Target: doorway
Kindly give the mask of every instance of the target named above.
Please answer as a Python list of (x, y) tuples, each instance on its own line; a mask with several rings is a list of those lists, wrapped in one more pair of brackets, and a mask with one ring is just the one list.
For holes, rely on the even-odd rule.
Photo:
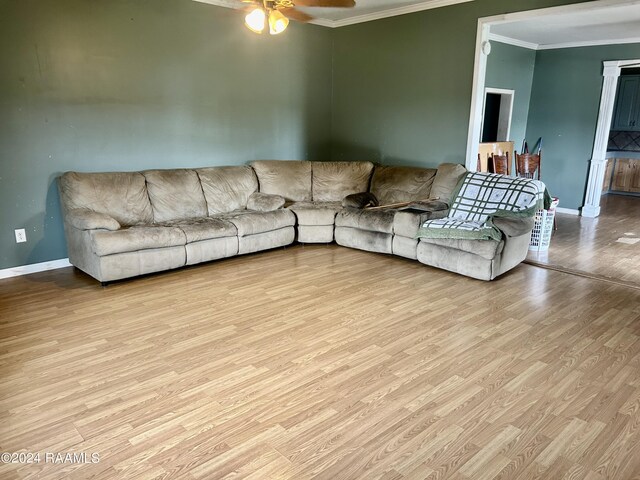
[[(487, 66), (487, 57), (491, 52), (491, 40), (534, 50), (540, 50), (595, 45), (629, 43), (637, 43), (637, 33), (633, 38), (621, 37), (608, 40), (616, 31), (629, 32), (634, 20), (620, 22), (620, 18), (629, 18), (628, 13), (637, 9), (638, 0), (594, 0), (590, 2), (584, 2), (486, 17), (478, 19), (476, 40), (469, 127), (467, 141), (466, 167), (470, 170), (476, 170), (479, 145), (483, 135), (483, 120), (485, 100), (485, 77)], [(597, 216), (599, 212), (599, 200), (604, 172), (600, 158), (593, 157), (583, 159), (590, 164), (591, 170), (589, 177), (600, 182), (590, 181), (587, 187), (587, 198), (582, 210), (584, 216)], [(515, 38), (524, 30), (496, 33), (491, 29), (517, 23), (525, 24), (527, 29), (537, 26), (537, 38), (525, 35), (521, 38)], [(606, 23), (601, 17), (601, 13), (611, 11), (613, 16)], [(627, 29), (612, 29), (615, 17), (620, 25), (625, 25)], [(560, 28), (559, 17), (564, 22), (571, 22), (571, 27)], [(549, 36), (548, 26), (559, 29), (553, 37)], [(595, 139), (604, 132), (599, 128)], [(572, 213), (579, 214), (578, 209), (572, 208)], [(608, 87), (606, 77), (603, 92)], [(599, 183), (600, 191), (594, 188)], [(594, 38), (601, 34), (601, 38)]]
[(600, 204), (605, 182), (605, 174), (608, 162), (607, 151), (616, 98), (618, 81), (622, 68), (637, 67), (640, 63), (640, 59), (632, 60), (608, 61), (603, 62), (603, 84), (595, 138), (588, 176), (585, 202), (582, 208), (582, 215), (593, 218), (600, 215)]
[(513, 109), (514, 90), (491, 88), (485, 88), (485, 94), (481, 132), (482, 130), (481, 143), (498, 142), (504, 142), (509, 140)]
[[(640, 198), (631, 196), (609, 195), (602, 196), (606, 167), (610, 163), (608, 147), (619, 75), (625, 70), (640, 67), (640, 56), (611, 49), (609, 57), (595, 56), (598, 63), (591, 67), (591, 72), (600, 67), (600, 91), (588, 90), (594, 94), (590, 101), (596, 104), (600, 96), (599, 108), (590, 110), (599, 116), (589, 116), (589, 131), (594, 125), (595, 134), (591, 144), (580, 152), (580, 156), (568, 165), (581, 175), (565, 175), (573, 184), (567, 190), (570, 202), (557, 209), (557, 228), (548, 252), (531, 252), (527, 261), (542, 266), (580, 275), (640, 286), (640, 218), (637, 214)], [(486, 101), (485, 77), (487, 70), (487, 57), (492, 50), (490, 41), (536, 51), (535, 58), (547, 61), (546, 67), (551, 68), (559, 58), (544, 51), (581, 47), (597, 47), (638, 42), (622, 36), (623, 29), (612, 29), (610, 25), (624, 18), (628, 25), (635, 23), (638, 1), (624, 0), (595, 0), (595, 1), (514, 13), (478, 19), (473, 89), (467, 147), (466, 168), (473, 170), (477, 169), (478, 140), (483, 139)], [(540, 129), (541, 119), (540, 110), (550, 98), (558, 97), (557, 90), (549, 92), (557, 95), (544, 97), (545, 89), (553, 88), (543, 82), (537, 91), (538, 113), (536, 129)], [(547, 148), (556, 147), (555, 152), (562, 152), (558, 144), (566, 139), (560, 130), (552, 141), (549, 133), (545, 134)], [(621, 183), (640, 186), (640, 176), (627, 171), (629, 179)], [(558, 183), (555, 173), (561, 170), (556, 162), (556, 171), (546, 178), (551, 183)], [(518, 105), (516, 105), (516, 119), (513, 128), (518, 128)], [(612, 38), (613, 32), (620, 32), (620, 38)], [(575, 115), (567, 115), (567, 119), (574, 120)], [(597, 81), (590, 73), (593, 86)], [(555, 28), (551, 36), (549, 24)], [(566, 123), (573, 126), (580, 123)]]

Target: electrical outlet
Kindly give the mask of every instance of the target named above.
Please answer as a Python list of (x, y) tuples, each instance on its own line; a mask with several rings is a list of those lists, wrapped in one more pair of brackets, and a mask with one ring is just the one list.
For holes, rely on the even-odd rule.
[(25, 229), (16, 229), (15, 232), (16, 243), (22, 243), (27, 242), (26, 234)]

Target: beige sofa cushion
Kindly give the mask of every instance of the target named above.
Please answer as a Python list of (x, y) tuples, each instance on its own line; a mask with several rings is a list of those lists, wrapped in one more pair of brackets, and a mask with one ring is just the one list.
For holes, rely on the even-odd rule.
[(295, 225), (295, 216), (289, 209), (280, 209), (269, 212), (265, 212), (245, 211), (227, 214), (221, 217), (233, 224), (237, 228), (238, 236), (240, 237), (268, 232)]
[(392, 254), (392, 245), (393, 235), (377, 231), (363, 230), (358, 228), (346, 227), (340, 227), (336, 226), (334, 234), (335, 240), (338, 245), (373, 252), (388, 254)]
[(377, 197), (380, 205), (386, 205), (401, 202), (405, 202), (423, 200), (430, 198), (432, 185), (437, 169), (397, 166), (376, 166), (373, 174), (370, 191)]
[(374, 166), (371, 162), (312, 162), (312, 192), (313, 200), (319, 202), (335, 202), (342, 201), (345, 196), (355, 193), (364, 192), (368, 191), (371, 174)]
[(269, 211), (273, 211), (283, 207), (286, 201), (283, 196), (258, 192), (254, 192), (249, 198), (247, 204), (247, 209), (252, 210), (265, 212)]
[(91, 232), (91, 247), (93, 252), (99, 256), (103, 256), (134, 251), (151, 249), (186, 245), (186, 236), (181, 229), (176, 227), (154, 226), (134, 226), (129, 228), (113, 231), (100, 230)]
[(153, 222), (153, 213), (147, 192), (144, 176), (136, 172), (104, 173), (90, 173), (68, 172), (60, 177), (58, 181), (62, 203), (67, 211), (74, 209), (86, 209), (110, 216), (123, 226), (130, 226), (140, 224), (148, 224)]
[(171, 221), (203, 217), (207, 217), (207, 206), (198, 175), (194, 170), (180, 169), (172, 170), (151, 170), (143, 172), (147, 182), (147, 187), (153, 210), (155, 224)]
[(102, 229), (115, 231), (120, 229), (121, 225), (111, 216), (88, 209), (71, 209), (65, 213), (65, 220), (76, 229), (83, 230), (87, 230)]
[(463, 165), (450, 163), (444, 163), (440, 165), (439, 164), (431, 190), (431, 196), (449, 204), (451, 204), (453, 193), (458, 183), (467, 171)]
[(331, 243), (334, 239), (334, 225), (299, 225), (297, 229), (297, 241), (300, 243)]
[(406, 237), (415, 238), (419, 229), (425, 221), (435, 219), (446, 217), (449, 211), (446, 204), (439, 201), (434, 200), (427, 202), (415, 204), (418, 209), (411, 209), (411, 205), (408, 210), (401, 210), (397, 212), (394, 218), (394, 234)]
[(237, 229), (232, 223), (219, 218), (205, 217), (206, 218), (195, 219), (179, 222), (174, 225), (182, 230), (186, 237), (186, 242), (190, 243), (199, 241), (219, 238), (237, 236)]
[(335, 227), (349, 227), (369, 231), (393, 234), (393, 225), (395, 210), (367, 210), (347, 209), (338, 213), (335, 222)]
[(488, 260), (493, 260), (497, 255), (501, 253), (504, 246), (504, 241), (486, 240), (452, 239), (442, 238), (421, 238), (420, 241), (426, 244), (430, 244), (442, 246), (457, 250), (459, 250), (477, 255)]
[(414, 212), (404, 211), (398, 211), (394, 217), (393, 228), (394, 234), (414, 239), (416, 236), (420, 227), (424, 221), (422, 220), (423, 214)]
[(258, 178), (260, 192), (284, 196), (287, 201), (310, 201), (312, 197), (312, 183), (311, 162), (305, 161), (291, 161), (263, 160), (251, 162), (251, 165), (254, 169)]
[(333, 225), (336, 214), (342, 210), (341, 204), (338, 202), (297, 202), (287, 207), (295, 213), (299, 225), (313, 226), (316, 225)]
[(258, 190), (258, 182), (254, 170), (248, 166), (223, 166), (197, 169), (196, 171), (200, 179), (201, 185), (205, 197), (209, 216), (219, 213), (224, 213), (246, 208), (250, 196)]

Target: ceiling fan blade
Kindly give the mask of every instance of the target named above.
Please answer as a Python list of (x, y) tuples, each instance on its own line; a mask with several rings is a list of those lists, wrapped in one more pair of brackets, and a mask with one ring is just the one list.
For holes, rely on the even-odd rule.
[(301, 7), (328, 7), (347, 8), (351, 8), (355, 6), (356, 2), (353, 0), (294, 0), (295, 5)]
[(294, 8), (282, 8), (278, 10), (283, 13), (286, 17), (292, 20), (300, 22), (308, 22), (313, 19), (313, 17), (301, 11)]

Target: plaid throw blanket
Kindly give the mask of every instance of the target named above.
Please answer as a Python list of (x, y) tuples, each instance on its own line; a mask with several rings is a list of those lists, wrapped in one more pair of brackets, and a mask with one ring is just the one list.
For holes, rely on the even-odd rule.
[(460, 183), (448, 216), (442, 219), (426, 221), (418, 232), (417, 237), (463, 239), (494, 239), (498, 241), (502, 238), (502, 234), (491, 222), (493, 217), (531, 217), (542, 207), (548, 208), (551, 199), (543, 183), (539, 181), (480, 172), (468, 172)]

